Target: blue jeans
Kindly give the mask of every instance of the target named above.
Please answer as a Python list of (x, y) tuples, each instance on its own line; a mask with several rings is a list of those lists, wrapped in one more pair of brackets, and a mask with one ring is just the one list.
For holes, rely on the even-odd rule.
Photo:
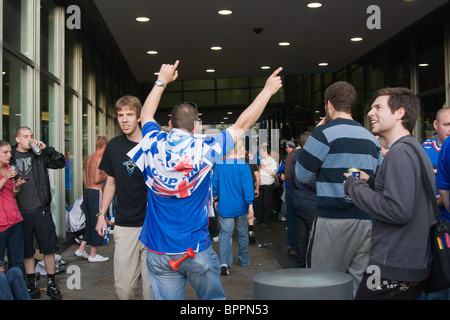
[(19, 268), (15, 267), (8, 270), (6, 274), (4, 272), (0, 272), (0, 300), (31, 300), (31, 298), (26, 287), (22, 271)]
[(220, 281), (220, 267), (216, 253), (213, 250), (211, 246), (201, 252), (197, 252), (194, 258), (187, 258), (179, 264), (179, 270), (174, 272), (169, 263), (170, 259), (176, 260), (184, 256), (183, 254), (171, 255), (158, 254), (147, 250), (147, 265), (153, 292), (155, 300), (183, 300), (185, 292), (186, 280), (188, 280), (196, 292), (199, 300), (225, 300), (225, 294)]
[(292, 250), (296, 250), (296, 237), (297, 239), (296, 230), (296, 216), (294, 211), (293, 208), (292, 200), (293, 196), (293, 190), (290, 188), (285, 188), (286, 213), (287, 221), (287, 242), (288, 246), (290, 246)]
[(0, 233), (0, 260), (3, 260), (5, 248), (9, 249), (7, 251), (9, 264), (9, 268), (17, 267), (24, 271), (24, 265), (23, 261), (24, 257), (24, 242), (23, 229), (22, 222), (19, 222), (6, 230)]
[(234, 227), (235, 222), (236, 224), (237, 234), (237, 238), (239, 246), (238, 256), (240, 263), (240, 265), (244, 267), (249, 265), (250, 261), (248, 249), (248, 222), (247, 215), (246, 214), (231, 218), (225, 218), (219, 215), (220, 226), (221, 224), (221, 230), (219, 234), (219, 243), (220, 261), (220, 265), (225, 264), (231, 268), (233, 262), (232, 245), (232, 238)]

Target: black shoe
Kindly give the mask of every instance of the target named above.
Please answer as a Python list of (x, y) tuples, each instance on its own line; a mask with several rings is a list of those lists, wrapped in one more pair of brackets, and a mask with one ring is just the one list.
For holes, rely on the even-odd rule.
[(37, 282), (32, 282), (34, 283), (28, 283), (27, 288), (29, 294), (32, 299), (36, 299), (41, 297), (41, 294), (39, 289), (36, 283)]
[(56, 283), (52, 281), (47, 284), (47, 295), (51, 297), (54, 300), (61, 300), (62, 298), (62, 296)]
[(250, 244), (254, 244), (256, 242), (255, 235), (253, 231), (250, 231), (248, 232), (249, 236), (249, 242)]
[(221, 267), (221, 273), (219, 274), (224, 275), (229, 275), (229, 269), (227, 265), (226, 264), (222, 264)]

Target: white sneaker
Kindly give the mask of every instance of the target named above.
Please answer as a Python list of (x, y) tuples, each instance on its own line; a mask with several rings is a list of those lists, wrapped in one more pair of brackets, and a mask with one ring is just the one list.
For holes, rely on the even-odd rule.
[(109, 260), (109, 258), (108, 257), (104, 257), (98, 254), (95, 254), (97, 255), (93, 257), (91, 256), (88, 257), (88, 262), (104, 262)]
[(74, 253), (74, 255), (87, 259), (89, 258), (89, 255), (85, 252), (87, 251), (80, 252), (78, 248)]

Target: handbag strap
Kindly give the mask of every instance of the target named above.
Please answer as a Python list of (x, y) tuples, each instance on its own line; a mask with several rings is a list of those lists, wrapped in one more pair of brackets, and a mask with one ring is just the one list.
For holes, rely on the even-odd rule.
[(438, 205), (436, 199), (436, 195), (434, 192), (431, 182), (429, 178), (426, 174), (426, 170), (425, 165), (421, 156), (418, 150), (417, 149), (413, 144), (408, 142), (403, 142), (406, 144), (410, 146), (416, 154), (420, 165), (422, 175), (427, 191), (429, 197), (433, 207), (436, 219), (440, 216), (441, 216), (441, 213)]

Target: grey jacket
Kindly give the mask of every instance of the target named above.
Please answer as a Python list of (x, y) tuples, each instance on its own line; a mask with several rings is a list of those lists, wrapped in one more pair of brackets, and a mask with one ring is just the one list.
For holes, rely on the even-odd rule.
[(372, 216), (373, 224), (369, 264), (380, 267), (382, 279), (417, 282), (426, 279), (428, 276), (432, 259), (429, 235), (430, 228), (435, 222), (433, 209), (428, 197), (422, 177), (418, 159), (411, 147), (403, 142), (413, 143), (419, 151), (427, 169), (427, 175), (435, 189), (435, 179), (431, 162), (421, 146), (413, 136), (409, 135), (398, 139), (390, 149), (377, 173), (375, 181), (375, 190), (370, 189), (369, 185), (363, 181), (351, 177), (347, 178), (345, 185), (345, 193), (349, 195), (357, 206)]

